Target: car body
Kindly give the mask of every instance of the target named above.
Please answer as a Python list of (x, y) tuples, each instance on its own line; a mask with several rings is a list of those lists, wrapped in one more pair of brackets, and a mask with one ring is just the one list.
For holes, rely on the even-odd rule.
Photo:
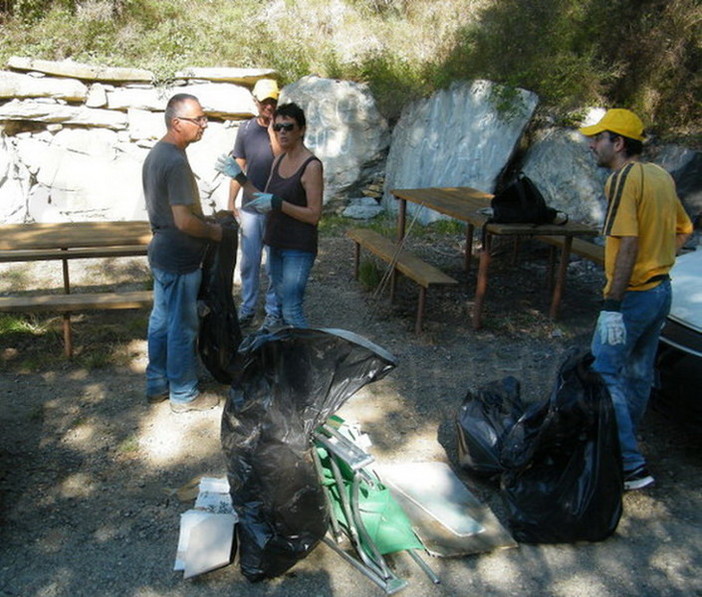
[(656, 366), (658, 375), (658, 384), (652, 395), (652, 407), (678, 423), (692, 433), (699, 434), (702, 430), (702, 245), (697, 250), (683, 254), (677, 260), (671, 271), (671, 279), (673, 294), (671, 310), (661, 334)]

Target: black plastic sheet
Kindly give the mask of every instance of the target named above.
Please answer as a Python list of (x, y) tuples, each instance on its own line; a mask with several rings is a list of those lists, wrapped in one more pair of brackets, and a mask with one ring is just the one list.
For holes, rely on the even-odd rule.
[(238, 243), (238, 224), (231, 213), (225, 212), (217, 214), (216, 221), (222, 226), (223, 236), (221, 242), (208, 244), (203, 261), (203, 274), (198, 299), (198, 305), (201, 316), (198, 344), (198, 350), (203, 364), (216, 380), (224, 384), (230, 384), (235, 376), (237, 350), (242, 338), (237, 316), (237, 310), (232, 297), (233, 275), (236, 262)]
[(608, 390), (600, 377), (589, 368), (593, 357), (588, 355), (582, 358), (571, 357), (561, 366), (555, 386), (548, 401), (529, 407), (505, 437), (501, 454), (501, 462), (505, 469), (501, 477), (502, 494), (508, 511), (508, 522), (513, 536), (517, 541), (531, 543), (553, 543), (603, 540), (615, 531), (622, 513), (623, 476), (615, 415)]
[(395, 367), (395, 359), (390, 353), (359, 336), (342, 330), (285, 328), (274, 333), (248, 336), (240, 347), (238, 358), (239, 369), (223, 412), (221, 440), (227, 463), (232, 499), (239, 518), (237, 525), (241, 571), (249, 580), (255, 581), (280, 575), (305, 556), (317, 545), (328, 529), (330, 515), (311, 455), (311, 433), (364, 385), (380, 379)]

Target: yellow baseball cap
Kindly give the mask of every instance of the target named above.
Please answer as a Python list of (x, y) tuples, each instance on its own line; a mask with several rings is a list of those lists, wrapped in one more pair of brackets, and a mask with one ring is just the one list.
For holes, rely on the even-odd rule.
[(625, 137), (640, 141), (644, 141), (643, 131), (644, 127), (640, 118), (628, 109), (609, 109), (598, 123), (580, 128), (579, 132), (588, 137), (593, 136), (605, 131), (609, 131)]
[(277, 101), (279, 96), (279, 89), (276, 81), (272, 79), (261, 79), (256, 82), (252, 94), (260, 102), (261, 102), (269, 98), (273, 99)]

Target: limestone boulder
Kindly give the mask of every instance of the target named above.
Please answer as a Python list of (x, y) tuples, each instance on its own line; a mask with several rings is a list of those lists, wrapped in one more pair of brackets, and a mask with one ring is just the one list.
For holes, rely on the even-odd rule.
[(118, 67), (109, 67), (75, 62), (71, 60), (57, 61), (34, 59), (27, 57), (11, 56), (6, 64), (12, 69), (23, 71), (34, 71), (64, 77), (95, 81), (114, 82), (125, 82), (136, 81), (151, 82), (154, 77), (152, 72), (142, 69)]
[(306, 76), (282, 90), (279, 104), (292, 101), (298, 104), (305, 112), (307, 122), (305, 143), (324, 165), (325, 202), (358, 190), (377, 175), (378, 165), (385, 160), (390, 140), (388, 124), (379, 112), (367, 85), (312, 76)]
[(107, 130), (64, 129), (52, 136), (31, 136), (17, 140), (17, 150), (21, 160), (35, 175), (36, 184), (29, 191), (28, 210), (36, 221), (145, 219), (145, 212), (141, 187), (141, 166), (147, 150), (124, 149), (117, 133)]
[[(509, 90), (488, 81), (457, 82), (428, 98), (411, 103), (403, 111), (393, 132), (391, 146), (387, 162), (383, 204), (393, 211), (397, 206), (390, 193), (391, 189), (443, 186), (467, 186), (488, 192), (493, 192), (499, 174), (509, 161), (538, 103), (538, 98), (534, 93), (521, 89)], [(444, 217), (430, 210), (417, 210), (416, 206), (408, 205), (408, 211), (417, 213), (418, 222), (427, 223)]]
[(258, 80), (262, 78), (277, 78), (277, 74), (274, 70), (268, 69), (239, 68), (227, 67), (190, 67), (176, 73), (176, 78), (236, 83), (236, 84), (253, 87)]
[(87, 96), (88, 89), (86, 85), (75, 79), (48, 77), (37, 77), (9, 71), (0, 71), (0, 99), (15, 98), (49, 97), (71, 101), (83, 101)]
[(33, 99), (29, 100), (20, 100), (16, 99), (0, 106), (0, 121), (31, 121), (45, 123), (57, 123), (87, 127), (104, 128), (115, 130), (127, 129), (127, 119), (125, 114), (114, 110), (96, 109), (83, 106), (73, 106), (50, 100)]
[(536, 131), (522, 162), (522, 171), (534, 182), (541, 192), (548, 205), (568, 214), (570, 218), (599, 228), (603, 223), (607, 207), (604, 195), (604, 184), (609, 172), (598, 166), (585, 138), (577, 130), (553, 127)]
[(18, 158), (14, 144), (10, 138), (0, 135), (0, 223), (21, 223), (27, 221), (28, 216), (27, 203), (27, 192), (29, 184), (30, 173)]

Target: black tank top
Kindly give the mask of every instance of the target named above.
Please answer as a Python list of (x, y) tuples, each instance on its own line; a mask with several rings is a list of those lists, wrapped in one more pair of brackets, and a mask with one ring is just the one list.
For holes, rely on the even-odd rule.
[[(279, 211), (272, 211), (268, 215), (264, 237), (265, 244), (276, 248), (300, 250), (316, 254), (318, 242), (317, 226), (293, 218)], [(276, 160), (265, 191), (271, 193), (294, 205), (307, 206), (307, 200), (306, 193), (301, 181), (302, 176), (309, 163), (313, 161), (320, 161), (314, 156), (310, 156), (291, 177), (284, 178), (279, 175), (279, 166), (283, 158)]]

